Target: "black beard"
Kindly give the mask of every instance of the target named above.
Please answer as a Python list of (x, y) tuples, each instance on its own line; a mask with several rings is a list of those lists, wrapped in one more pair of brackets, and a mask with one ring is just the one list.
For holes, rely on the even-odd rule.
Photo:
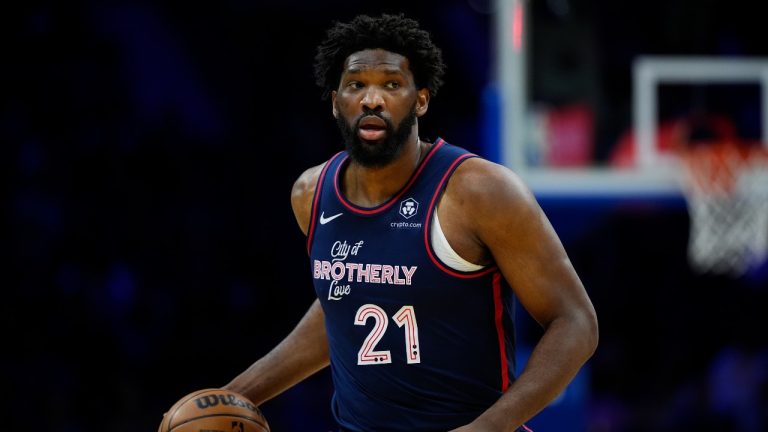
[[(411, 133), (412, 128), (416, 121), (416, 106), (415, 101), (409, 113), (396, 129), (390, 120), (383, 117), (376, 111), (365, 109), (362, 115), (358, 117), (354, 123), (354, 127), (350, 127), (348, 123), (340, 114), (337, 119), (337, 124), (345, 143), (345, 147), (352, 160), (365, 167), (372, 168), (384, 166), (398, 157)], [(371, 144), (361, 139), (358, 134), (360, 120), (366, 116), (375, 116), (383, 120), (386, 125), (386, 137), (383, 142)]]

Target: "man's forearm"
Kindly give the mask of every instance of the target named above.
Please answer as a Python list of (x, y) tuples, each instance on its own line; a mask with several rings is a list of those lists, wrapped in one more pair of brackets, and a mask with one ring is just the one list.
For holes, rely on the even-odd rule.
[(253, 364), (224, 387), (225, 388), (242, 394), (258, 405), (276, 396), (314, 373), (327, 366), (329, 362), (328, 346), (324, 323), (324, 316), (320, 303), (316, 300), (294, 330), (278, 345), (266, 355)]
[(523, 423), (538, 413), (563, 391), (586, 361), (593, 353), (597, 344), (597, 324), (587, 316), (582, 316), (576, 319), (568, 320), (564, 318), (553, 321), (548, 327), (530, 357), (523, 372), (498, 401), (476, 420), (476, 424), (489, 426), (478, 430), (513, 431)]

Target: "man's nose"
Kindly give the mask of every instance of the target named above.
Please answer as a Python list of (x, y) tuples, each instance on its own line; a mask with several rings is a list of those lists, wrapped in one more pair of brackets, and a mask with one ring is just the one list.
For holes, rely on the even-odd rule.
[(373, 87), (368, 87), (365, 92), (361, 101), (361, 105), (369, 109), (369, 110), (380, 111), (384, 108), (384, 100), (382, 96), (381, 91)]

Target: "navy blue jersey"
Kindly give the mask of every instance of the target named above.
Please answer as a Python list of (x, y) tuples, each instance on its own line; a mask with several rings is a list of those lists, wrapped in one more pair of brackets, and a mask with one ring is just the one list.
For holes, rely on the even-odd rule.
[(324, 311), (335, 394), (332, 401), (332, 411), (342, 429), (353, 431), (445, 431), (471, 422), (497, 400), (513, 378), (514, 364), (514, 345), (512, 293), (496, 266), (473, 272), (456, 271), (441, 263), (430, 246), (429, 233), (432, 215), (450, 176), (463, 161), (476, 155), (438, 139), (400, 192), (386, 202), (373, 208), (362, 208), (348, 201), (341, 190), (341, 175), (348, 161), (347, 152), (340, 152), (327, 163), (320, 176), (313, 203), (308, 235), (308, 246), (315, 289)]

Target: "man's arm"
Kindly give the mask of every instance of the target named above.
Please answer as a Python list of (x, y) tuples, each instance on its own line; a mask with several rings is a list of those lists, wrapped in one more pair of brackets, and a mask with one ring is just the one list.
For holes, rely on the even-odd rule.
[(498, 266), (523, 306), (544, 329), (543, 335), (535, 347), (524, 370), (499, 400), (471, 424), (456, 430), (512, 431), (539, 412), (563, 391), (597, 347), (598, 329), (595, 311), (557, 235), (533, 196), (517, 176), (506, 168), (480, 159), (466, 161), (457, 171), (443, 200), (450, 206), (452, 218), (458, 215), (455, 226), (489, 254)]
[[(276, 396), (329, 364), (329, 353), (324, 321), (324, 313), (318, 300), (315, 300), (305, 315), (291, 333), (271, 351), (230, 382), (224, 388), (242, 394), (258, 405)], [(306, 234), (310, 223), (312, 200), (323, 164), (309, 169), (302, 174), (293, 185), (291, 196), (291, 202), (294, 214), (301, 230)]]
[(271, 351), (230, 382), (224, 388), (242, 394), (258, 405), (281, 393), (329, 364), (329, 355), (324, 323), (324, 314), (318, 300), (316, 299), (305, 315), (291, 333)]

